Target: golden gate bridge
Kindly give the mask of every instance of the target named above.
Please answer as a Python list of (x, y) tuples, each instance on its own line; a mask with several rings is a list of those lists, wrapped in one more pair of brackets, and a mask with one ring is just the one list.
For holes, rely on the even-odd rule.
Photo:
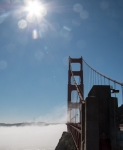
[[(67, 115), (68, 113), (67, 126), (68, 132), (70, 132), (72, 136), (77, 149), (78, 150), (123, 150), (123, 131), (119, 130), (123, 127), (123, 115), (123, 105), (120, 106), (122, 111), (120, 115), (118, 109), (118, 105), (123, 104), (123, 83), (121, 83), (106, 76), (100, 73), (94, 69), (89, 65), (86, 62), (82, 57), (80, 58), (73, 58), (69, 57), (68, 80), (68, 95), (67, 99), (68, 103)], [(79, 66), (78, 70), (74, 70), (76, 67), (73, 66), (77, 64)], [(118, 96), (116, 97), (117, 92)]]

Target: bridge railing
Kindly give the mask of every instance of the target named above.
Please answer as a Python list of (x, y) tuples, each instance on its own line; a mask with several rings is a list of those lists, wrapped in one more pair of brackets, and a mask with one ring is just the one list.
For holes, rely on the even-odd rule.
[(122, 132), (121, 130), (117, 132), (117, 145), (121, 147), (122, 147), (123, 150), (123, 130)]

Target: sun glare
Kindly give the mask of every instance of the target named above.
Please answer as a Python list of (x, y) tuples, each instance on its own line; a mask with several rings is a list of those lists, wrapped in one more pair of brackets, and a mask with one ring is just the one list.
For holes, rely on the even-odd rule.
[(29, 13), (29, 14), (37, 16), (35, 17), (42, 16), (46, 15), (46, 11), (47, 13), (46, 8), (45, 9), (43, 5), (40, 5), (42, 4), (38, 1), (28, 1), (26, 8), (26, 9)]

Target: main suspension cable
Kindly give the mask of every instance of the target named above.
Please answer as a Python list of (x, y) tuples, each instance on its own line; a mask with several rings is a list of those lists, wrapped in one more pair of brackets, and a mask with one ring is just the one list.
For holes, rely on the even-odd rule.
[(101, 76), (102, 76), (113, 82), (114, 82), (122, 86), (123, 86), (123, 83), (121, 83), (106, 76), (98, 72), (89, 65), (88, 65), (84, 59), (83, 58), (83, 62), (90, 68), (94, 71)]

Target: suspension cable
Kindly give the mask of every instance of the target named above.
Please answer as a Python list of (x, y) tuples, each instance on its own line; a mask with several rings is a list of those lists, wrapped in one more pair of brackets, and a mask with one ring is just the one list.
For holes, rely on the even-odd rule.
[[(110, 81), (114, 82), (114, 85), (117, 86), (115, 85), (116, 83), (120, 85), (121, 85), (122, 89), (122, 105), (123, 103), (123, 83), (121, 83), (106, 76), (98, 72), (85, 62), (83, 58), (83, 62), (91, 69), (91, 73), (92, 85), (94, 81), (96, 82), (94, 79), (96, 79), (96, 75), (95, 78), (94, 77), (94, 72), (96, 74), (96, 72), (98, 76), (100, 76), (101, 82), (101, 86), (102, 84), (102, 77), (104, 77), (104, 83), (105, 85), (105, 80), (106, 78), (109, 82), (109, 86), (110, 85)], [(80, 87), (81, 86), (78, 86), (74, 77), (74, 75), (72, 69), (71, 62), (70, 64), (70, 69), (73, 80), (75, 86), (81, 101), (82, 101), (83, 104), (84, 102), (83, 93)], [(99, 83), (99, 78), (98, 79), (98, 85)]]
[(108, 80), (112, 80), (111, 81), (116, 83), (122, 86), (123, 86), (123, 83), (121, 83), (106, 76), (98, 72), (89, 65), (88, 65), (84, 59), (83, 58), (84, 63), (90, 68), (94, 71), (101, 76), (102, 76), (108, 79)]

